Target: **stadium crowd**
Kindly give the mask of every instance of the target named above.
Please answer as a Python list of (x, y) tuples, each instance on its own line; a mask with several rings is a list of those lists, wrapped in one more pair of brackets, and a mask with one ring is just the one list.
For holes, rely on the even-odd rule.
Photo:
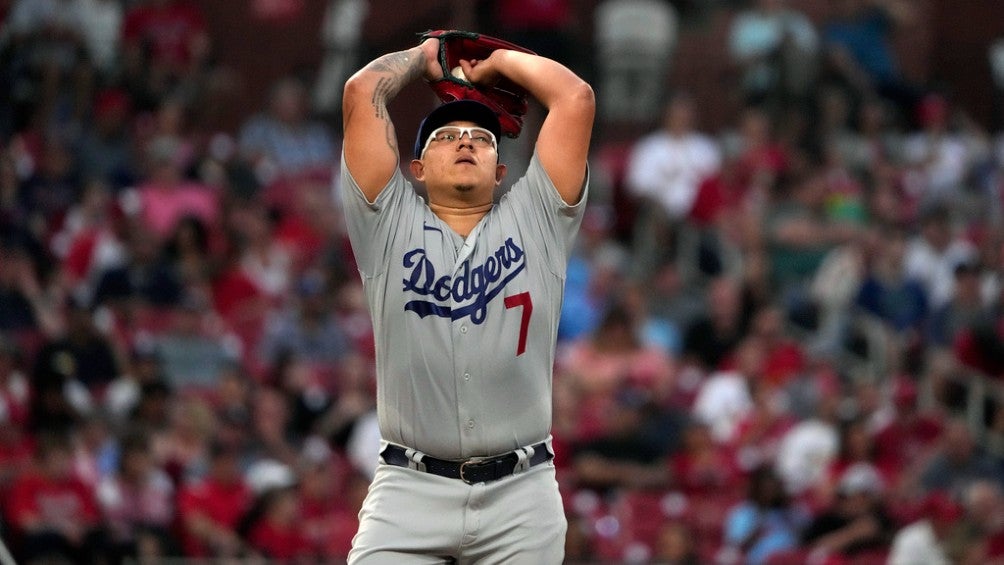
[[(972, 120), (948, 93), (904, 79), (889, 40), (914, 17), (909, 0), (840, 0), (824, 21), (812, 21), (790, 0), (717, 2), (733, 16), (726, 44), (744, 109), (722, 131), (700, 131), (702, 104), (682, 85), (648, 84), (645, 98), (606, 95), (652, 76), (651, 61), (627, 68), (617, 42), (635, 27), (598, 26), (607, 63), (596, 66), (601, 129), (629, 123), (648, 132), (617, 144), (595, 135), (591, 198), (568, 272), (554, 377), (554, 443), (569, 525), (565, 554), (569, 563), (872, 564), (1004, 563), (1004, 418), (999, 380), (1004, 371), (1004, 142)], [(17, 0), (4, 4), (0, 36), (0, 385), (0, 537), (21, 563), (155, 563), (169, 557), (284, 563), (337, 563), (346, 557), (377, 456), (372, 330), (338, 207), (339, 125), (312, 112), (309, 83), (288, 77), (271, 86), (268, 105), (232, 131), (213, 129), (214, 43), (198, 2), (186, 0)], [(571, 2), (498, 1), (495, 33), (549, 55), (570, 52)], [(611, 0), (597, 3), (603, 21), (661, 25), (646, 35), (667, 67), (681, 16), (669, 2)]]

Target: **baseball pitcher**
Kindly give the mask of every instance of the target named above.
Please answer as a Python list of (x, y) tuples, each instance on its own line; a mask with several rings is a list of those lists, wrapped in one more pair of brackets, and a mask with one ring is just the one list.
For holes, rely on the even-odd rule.
[[(378, 57), (348, 79), (344, 92), (343, 198), (349, 233), (372, 314), (376, 343), (378, 417), (382, 439), (380, 464), (360, 514), (360, 522), (349, 563), (561, 563), (566, 525), (556, 479), (550, 442), (552, 368), (567, 260), (582, 217), (587, 191), (587, 160), (595, 103), (591, 87), (562, 64), (494, 38), (467, 32), (427, 32), (418, 47)], [(401, 171), (397, 135), (386, 106), (406, 84), (424, 78), (445, 102), (428, 113), (418, 129), (410, 165), (411, 176), (426, 187), (427, 199), (421, 198)], [(528, 94), (547, 108), (527, 171), (496, 204), (492, 196), (508, 171), (500, 160), (501, 138), (519, 136)]]

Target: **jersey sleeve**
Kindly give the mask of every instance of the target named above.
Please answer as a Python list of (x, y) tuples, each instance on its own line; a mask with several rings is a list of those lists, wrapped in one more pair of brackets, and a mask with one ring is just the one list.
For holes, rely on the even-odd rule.
[(530, 230), (525, 240), (539, 247), (538, 251), (545, 256), (552, 271), (563, 277), (575, 238), (581, 224), (588, 194), (589, 175), (587, 170), (579, 200), (574, 204), (568, 204), (563, 200), (541, 164), (535, 151), (531, 159), (524, 177), (517, 181), (501, 200), (502, 213), (510, 215), (514, 225), (520, 225), (522, 230)]
[(404, 237), (410, 227), (422, 221), (423, 201), (398, 168), (374, 202), (369, 202), (347, 168), (343, 153), (341, 167), (341, 195), (347, 231), (360, 274), (365, 278), (372, 278), (384, 273), (395, 239)]

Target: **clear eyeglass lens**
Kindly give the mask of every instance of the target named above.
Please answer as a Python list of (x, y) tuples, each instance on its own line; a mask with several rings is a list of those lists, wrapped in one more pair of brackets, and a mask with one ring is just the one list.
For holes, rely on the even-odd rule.
[(481, 147), (489, 147), (494, 145), (493, 135), (488, 131), (481, 128), (470, 128), (448, 127), (436, 130), (433, 134), (433, 139), (438, 142), (455, 142), (460, 139), (466, 132), (474, 145)]

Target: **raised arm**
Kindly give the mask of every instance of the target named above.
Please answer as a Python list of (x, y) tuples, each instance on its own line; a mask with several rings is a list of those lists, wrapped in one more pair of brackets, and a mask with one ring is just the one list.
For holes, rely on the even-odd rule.
[(349, 78), (344, 88), (343, 103), (344, 155), (346, 166), (368, 200), (374, 201), (393, 174), (400, 161), (396, 132), (386, 105), (410, 82), (423, 76), (426, 80), (434, 80), (442, 77), (442, 72), (436, 60), (439, 39), (431, 38), (414, 48), (381, 56), (368, 64)]
[(592, 87), (562, 64), (544, 57), (508, 50), (495, 50), (488, 59), (481, 61), (460, 61), (465, 73), (472, 82), (489, 84), (501, 75), (523, 87), (547, 109), (547, 114), (538, 136), (536, 150), (542, 165), (565, 202), (571, 204), (578, 202), (583, 186), (595, 109), (595, 102)]

